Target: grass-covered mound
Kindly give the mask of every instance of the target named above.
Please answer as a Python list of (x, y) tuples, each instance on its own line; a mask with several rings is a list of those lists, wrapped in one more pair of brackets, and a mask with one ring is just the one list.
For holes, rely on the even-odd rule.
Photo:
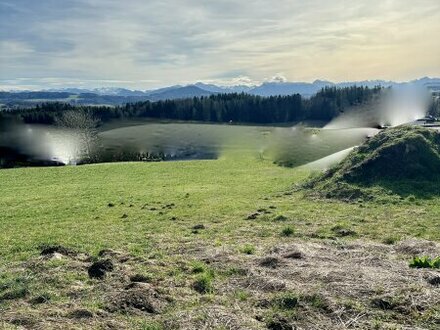
[(389, 196), (402, 198), (427, 197), (440, 194), (440, 133), (436, 130), (413, 126), (401, 126), (382, 131), (357, 148), (341, 163), (327, 172), (313, 179), (306, 184), (306, 188), (311, 188), (313, 193), (326, 198), (334, 198), (347, 200), (391, 198)]

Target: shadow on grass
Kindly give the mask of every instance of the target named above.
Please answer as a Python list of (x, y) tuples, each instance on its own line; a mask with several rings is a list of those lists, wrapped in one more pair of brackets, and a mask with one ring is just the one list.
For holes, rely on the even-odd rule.
[[(377, 186), (387, 190), (403, 198), (411, 198), (411, 196), (417, 199), (429, 199), (434, 198), (440, 196), (440, 178), (434, 178), (431, 180), (415, 180), (417, 179), (409, 180), (389, 180), (377, 182), (374, 183), (374, 186)], [(366, 187), (371, 185), (360, 185), (360, 187)]]

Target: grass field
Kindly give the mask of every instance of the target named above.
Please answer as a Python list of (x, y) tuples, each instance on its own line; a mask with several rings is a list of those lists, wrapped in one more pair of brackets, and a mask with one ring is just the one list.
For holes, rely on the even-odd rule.
[[(439, 274), (434, 270), (408, 268), (412, 255), (428, 255), (434, 257), (440, 254), (440, 197), (424, 200), (404, 200), (392, 205), (313, 200), (293, 188), (310, 174), (307, 169), (287, 169), (250, 157), (223, 157), (219, 160), (157, 163), (121, 163), (72, 167), (11, 169), (0, 171), (0, 325), (5, 328), (66, 329), (173, 329), (293, 329), (293, 323), (304, 329), (328, 328), (333, 329), (356, 328), (399, 329), (408, 326), (435, 329), (440, 321), (440, 289), (431, 281)], [(113, 264), (102, 279), (88, 278), (88, 266), (99, 260), (108, 260)], [(42, 249), (56, 246), (53, 252), (41, 255)]]

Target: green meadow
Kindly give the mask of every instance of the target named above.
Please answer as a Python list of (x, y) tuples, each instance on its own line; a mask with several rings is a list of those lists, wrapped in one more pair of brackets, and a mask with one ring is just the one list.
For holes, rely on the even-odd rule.
[[(252, 278), (274, 278), (281, 273), (278, 266), (285, 265), (286, 269), (295, 269), (298, 265), (284, 264), (282, 252), (292, 249), (305, 256), (306, 264), (300, 267), (320, 267), (333, 258), (337, 258), (327, 267), (342, 267), (337, 255), (340, 247), (354, 245), (367, 256), (377, 250), (379, 254), (369, 256), (391, 263), (418, 278), (431, 277), (431, 270), (410, 269), (411, 252), (399, 250), (399, 244), (412, 244), (421, 249), (419, 253), (436, 253), (440, 236), (440, 197), (423, 200), (402, 200), (393, 204), (383, 204), (375, 202), (347, 202), (309, 198), (298, 186), (312, 174), (305, 168), (284, 168), (258, 157), (225, 155), (217, 160), (146, 163), (120, 163), (65, 167), (9, 169), (0, 171), (0, 307), (3, 311), (0, 321), (5, 328), (55, 328), (62, 323), (66, 329), (104, 328), (112, 324), (118, 328), (153, 329), (211, 327), (208, 321), (213, 316), (217, 322), (212, 328), (270, 328), (288, 321), (302, 323), (323, 314), (320, 325), (337, 329), (339, 320), (320, 305), (352, 306), (343, 314), (371, 313), (362, 319), (366, 327), (387, 328), (408, 322), (434, 329), (434, 323), (439, 321), (438, 304), (431, 304), (417, 315), (374, 309), (368, 299), (375, 293), (361, 294), (357, 299), (325, 288), (325, 280), (310, 277), (316, 297), (312, 298), (301, 293), (301, 284), (308, 281), (291, 273), (273, 281), (285, 282), (281, 288), (266, 289), (262, 286), (238, 285), (241, 280)], [(155, 290), (157, 300), (154, 312), (150, 312), (120, 297), (134, 276), (140, 274), (149, 291)], [(109, 257), (115, 267), (100, 279), (88, 278), (87, 269), (92, 262)], [(45, 247), (60, 246), (73, 253), (59, 251), (53, 255), (40, 255)], [(286, 294), (295, 295), (298, 302), (287, 307), (278, 303)], [(379, 296), (388, 290), (384, 283), (372, 283)], [(416, 284), (423, 286), (419, 290), (433, 290), (428, 283), (404, 283), (413, 289)], [(274, 258), (275, 266), (265, 267), (261, 258)], [(357, 256), (352, 255), (346, 261), (358, 264)], [(227, 322), (215, 313), (222, 313), (233, 321)], [(401, 292), (392, 299), (403, 299)], [(380, 260), (374, 265), (383, 268)], [(145, 291), (141, 297), (151, 297)], [(319, 262), (327, 253), (329, 258)], [(321, 248), (321, 253), (312, 252)]]

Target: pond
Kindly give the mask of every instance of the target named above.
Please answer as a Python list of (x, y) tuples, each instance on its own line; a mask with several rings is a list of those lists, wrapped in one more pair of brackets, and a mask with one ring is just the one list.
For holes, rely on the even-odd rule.
[[(283, 166), (300, 166), (348, 149), (361, 143), (369, 136), (374, 135), (378, 130), (370, 128), (330, 129), (298, 126), (288, 127), (203, 124), (193, 123), (161, 123), (155, 122), (130, 124), (126, 122), (119, 128), (115, 124), (103, 126), (98, 133), (97, 146), (100, 161), (139, 160), (151, 160), (156, 158), (165, 160), (215, 159), (227, 155), (248, 155), (271, 160)], [(0, 147), (15, 149), (33, 159), (66, 164), (80, 162), (79, 151), (80, 140), (75, 132), (50, 126), (36, 125), (20, 125), (1, 133)]]

